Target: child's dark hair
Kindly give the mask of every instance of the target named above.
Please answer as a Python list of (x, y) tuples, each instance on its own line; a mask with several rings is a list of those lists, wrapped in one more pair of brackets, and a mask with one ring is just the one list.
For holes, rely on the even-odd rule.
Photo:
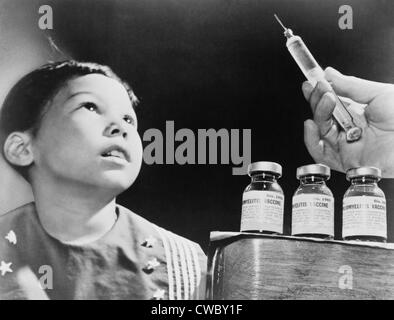
[[(2, 151), (4, 157), (4, 144), (9, 134), (16, 131), (23, 132), (29, 130), (32, 135), (35, 136), (40, 126), (41, 119), (47, 110), (48, 103), (65, 84), (68, 81), (76, 77), (92, 74), (100, 74), (116, 80), (123, 84), (129, 95), (133, 108), (139, 102), (134, 93), (127, 83), (121, 80), (108, 66), (87, 62), (80, 62), (73, 60), (64, 61), (48, 63), (31, 72), (26, 75), (15, 84), (6, 97), (0, 112), (0, 142)], [(26, 168), (17, 166), (10, 164), (26, 178)]]

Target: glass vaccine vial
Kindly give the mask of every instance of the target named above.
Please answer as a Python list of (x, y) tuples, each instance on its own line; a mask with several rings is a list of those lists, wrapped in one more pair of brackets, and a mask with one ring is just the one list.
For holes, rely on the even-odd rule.
[(296, 172), (296, 177), (300, 180), (300, 184), (293, 196), (292, 201), (292, 235), (298, 236), (311, 237), (326, 239), (334, 239), (334, 198), (331, 190), (327, 187), (326, 182), (330, 177), (330, 168), (321, 164), (312, 164), (299, 167)]
[(277, 181), (282, 176), (282, 167), (278, 163), (272, 162), (261, 161), (252, 163), (248, 167), (248, 174), (251, 178), (251, 182), (244, 191), (242, 199), (242, 206), (241, 225), (240, 230), (244, 232), (259, 232), (267, 234), (283, 234), (284, 204), (284, 193)]
[(343, 209), (342, 236), (343, 240), (356, 240), (367, 241), (386, 242), (387, 238), (387, 225), (386, 202), (384, 193), (379, 187), (377, 183), (381, 178), (381, 169), (373, 167), (362, 167), (358, 168), (347, 170), (346, 177), (351, 183), (343, 198)]

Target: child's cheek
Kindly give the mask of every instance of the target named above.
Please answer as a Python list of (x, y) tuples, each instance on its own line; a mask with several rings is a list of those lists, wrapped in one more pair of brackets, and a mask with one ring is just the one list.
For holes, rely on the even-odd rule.
[(135, 153), (138, 158), (138, 159), (135, 160), (138, 160), (142, 159), (143, 150), (142, 143), (141, 139), (138, 133), (138, 131), (135, 135), (134, 139), (134, 143), (132, 145), (133, 153)]

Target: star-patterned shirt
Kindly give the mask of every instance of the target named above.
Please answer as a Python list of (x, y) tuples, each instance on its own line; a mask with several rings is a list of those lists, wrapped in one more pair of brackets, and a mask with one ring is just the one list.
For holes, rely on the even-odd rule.
[(203, 299), (205, 294), (206, 257), (199, 245), (155, 225), (120, 205), (116, 207), (118, 218), (112, 229), (100, 239), (85, 245), (76, 245), (66, 244), (52, 237), (45, 231), (40, 223), (34, 203), (30, 203), (14, 210), (0, 217), (0, 300), (9, 299), (168, 299)]

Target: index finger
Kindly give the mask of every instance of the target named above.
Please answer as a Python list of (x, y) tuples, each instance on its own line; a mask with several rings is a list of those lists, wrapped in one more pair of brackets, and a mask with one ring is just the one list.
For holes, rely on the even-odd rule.
[(302, 85), (302, 90), (304, 97), (308, 102), (309, 100), (311, 95), (314, 87), (312, 85), (309, 81), (304, 81)]

